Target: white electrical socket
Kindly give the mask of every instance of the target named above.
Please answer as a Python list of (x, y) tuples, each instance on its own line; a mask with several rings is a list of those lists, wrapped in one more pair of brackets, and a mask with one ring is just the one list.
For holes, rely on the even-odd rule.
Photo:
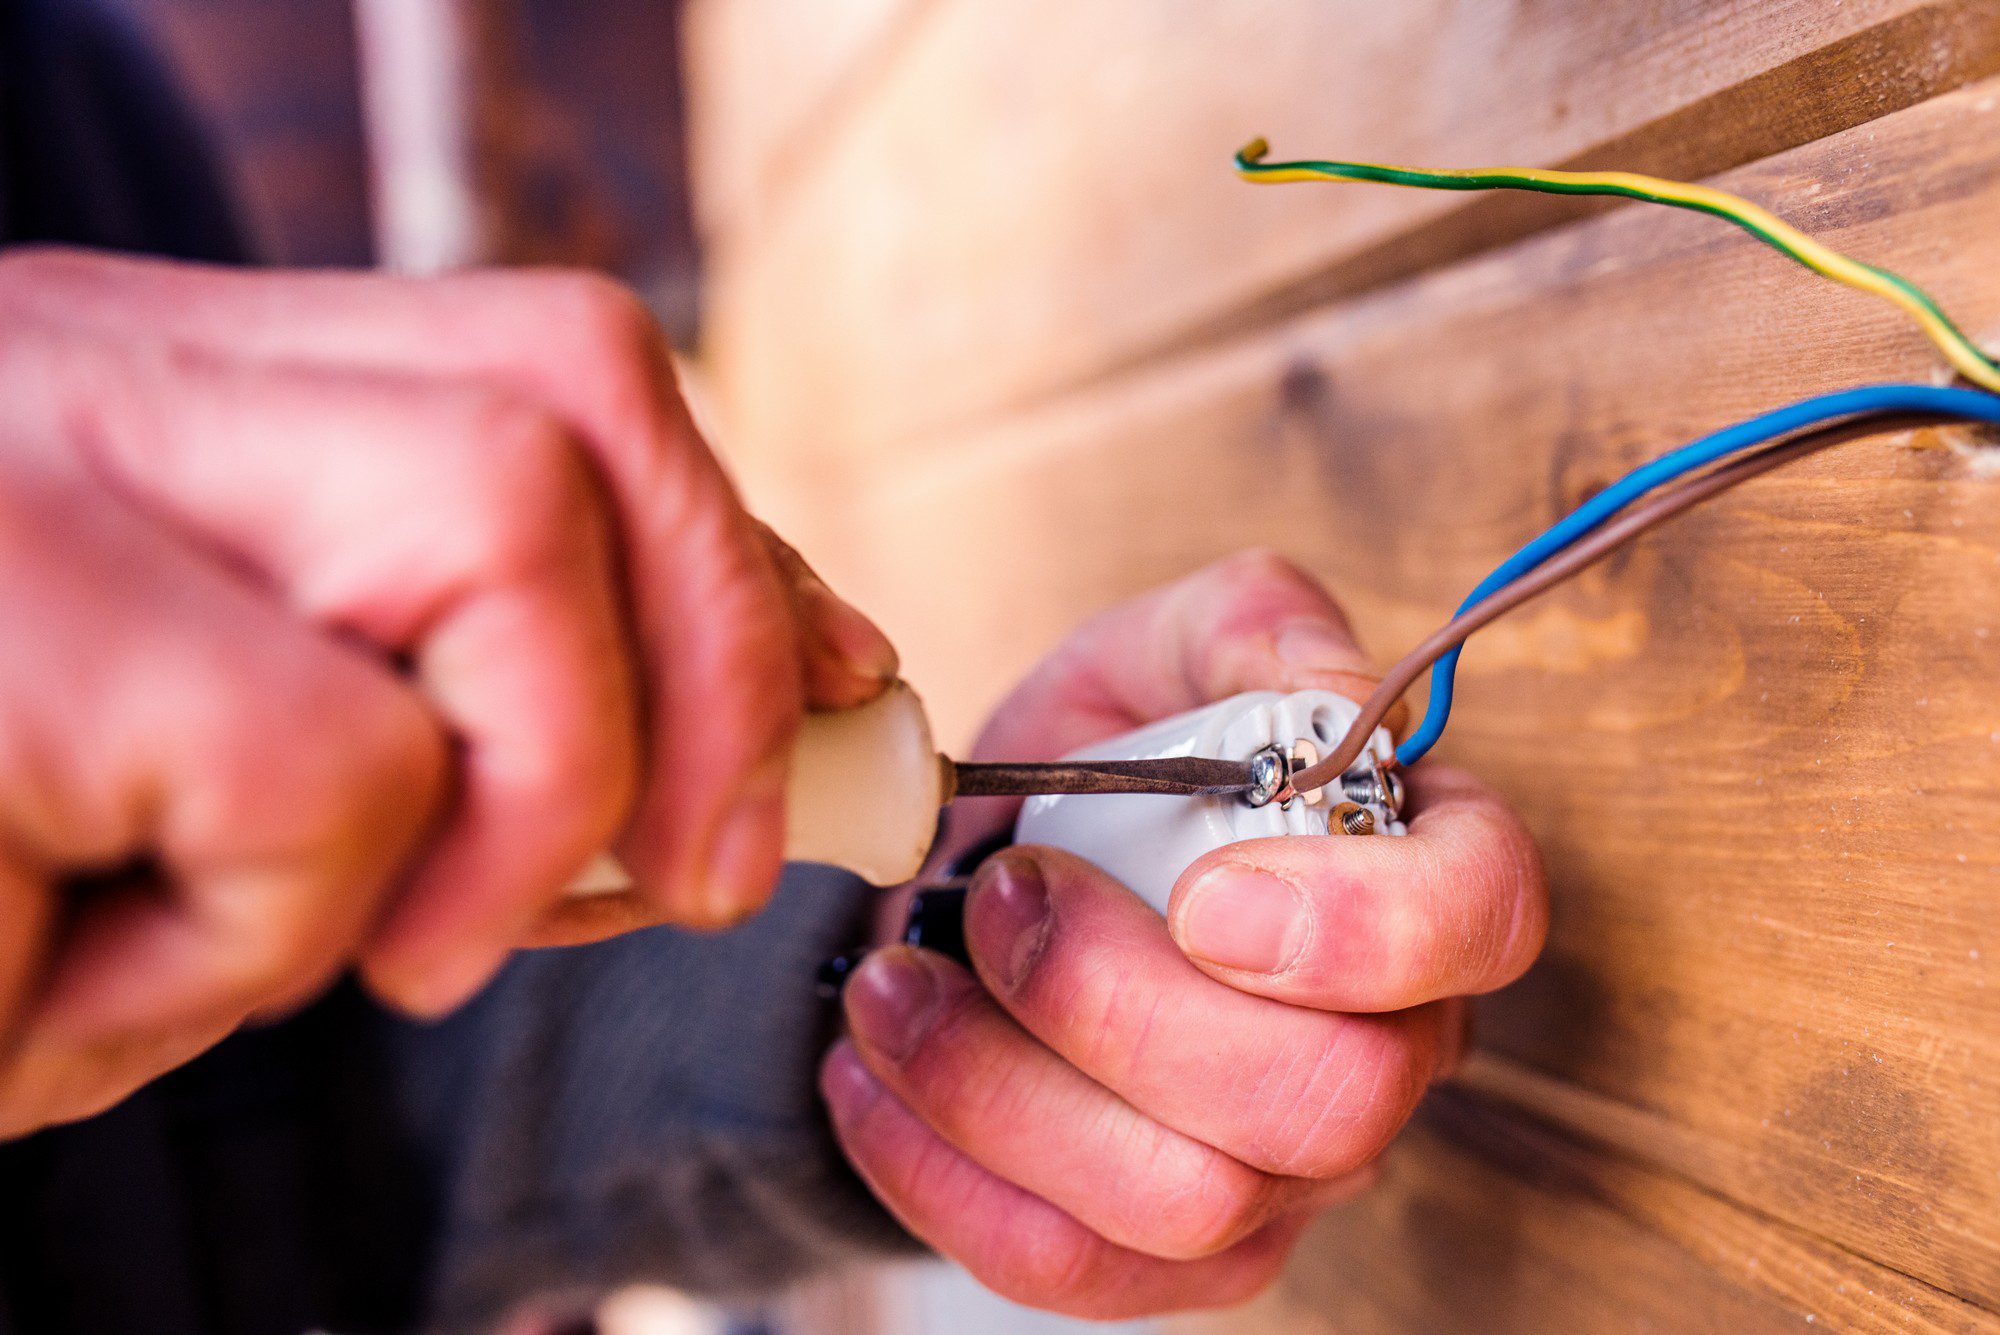
[[(1347, 796), (1331, 784), (1319, 796), (1254, 807), (1238, 796), (1080, 795), (1029, 797), (1016, 825), (1016, 842), (1055, 846), (1087, 859), (1132, 889), (1164, 915), (1172, 887), (1183, 870), (1208, 851), (1238, 841), (1286, 835), (1329, 838), (1328, 817)], [(1153, 724), (1073, 753), (1068, 759), (1089, 760), (1201, 757), (1243, 760), (1274, 744), (1289, 755), (1302, 740), (1323, 756), (1337, 744), (1360, 712), (1357, 703), (1330, 691), (1312, 690), (1293, 693), (1249, 692)], [(1392, 765), (1394, 744), (1386, 730), (1377, 728), (1357, 765)], [(1381, 801), (1365, 802), (1378, 832), (1401, 836), (1406, 828)]]

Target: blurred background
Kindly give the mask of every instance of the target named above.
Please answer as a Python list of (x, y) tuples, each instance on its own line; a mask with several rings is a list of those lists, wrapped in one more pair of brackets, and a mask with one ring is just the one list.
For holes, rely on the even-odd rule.
[(671, 0), (117, 0), (165, 51), (219, 146), (261, 260), (293, 265), (383, 265), (416, 271), (492, 262), (584, 263), (615, 273), (642, 289), (683, 344), (696, 328), (698, 259), (689, 205), (679, 6)]
[[(1931, 350), (1894, 313), (1797, 273), (1711, 219), (1535, 198), (1241, 185), (1228, 156), (1253, 134), (1296, 153), (1443, 165), (1518, 162), (1712, 180), (1938, 292), (1975, 337), (2000, 341), (2000, 0), (739, 0), (119, 0), (162, 44), (209, 122), (265, 260), (420, 271), (499, 261), (587, 263), (631, 282), (674, 335), (711, 434), (756, 508), (890, 632), (952, 750), (1023, 670), (1089, 613), (1237, 548), (1274, 543), (1334, 587), (1378, 658), (1420, 639), (1519, 540), (1643, 458), (1779, 402), (1864, 382), (1933, 377)], [(1478, 1050), (1385, 1158), (1381, 1186), (1318, 1222), (1276, 1288), (1246, 1311), (1161, 1323), (1188, 1332), (2000, 1329), (2000, 1210), (2000, 786), (2000, 635), (1987, 635), (2000, 525), (1992, 477), (1944, 452), (1870, 443), (1693, 515), (1488, 635), (1466, 662), (1447, 757), (1498, 786), (1526, 815), (1548, 858), (1557, 911), (1544, 962), (1481, 1009)], [(653, 1291), (624, 1294), (606, 1317), (612, 1331), (878, 1335), (1069, 1330), (998, 1303), (941, 1266), (828, 1284), (762, 1311), (717, 1313)]]

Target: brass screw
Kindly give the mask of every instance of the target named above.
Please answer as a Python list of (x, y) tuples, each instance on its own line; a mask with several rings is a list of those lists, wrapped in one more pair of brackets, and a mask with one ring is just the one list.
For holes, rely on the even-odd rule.
[(1376, 822), (1373, 812), (1360, 804), (1349, 801), (1337, 804), (1329, 814), (1329, 833), (1342, 833), (1350, 835), (1367, 835), (1375, 832)]

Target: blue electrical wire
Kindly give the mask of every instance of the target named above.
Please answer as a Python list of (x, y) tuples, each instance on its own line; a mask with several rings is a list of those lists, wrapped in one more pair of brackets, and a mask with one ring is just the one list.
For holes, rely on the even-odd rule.
[[(1645, 494), (1696, 469), (1801, 430), (1845, 418), (1885, 413), (1919, 412), (1945, 414), (2000, 426), (2000, 396), (1980, 390), (1907, 384), (1892, 384), (1858, 388), (1808, 399), (1718, 431), (1637, 468), (1596, 495), (1508, 558), (1478, 585), (1459, 608), (1460, 615), (1585, 536)], [(1423, 757), (1437, 742), (1450, 718), (1460, 646), (1440, 658), (1432, 668), (1427, 710), (1419, 728), (1397, 748), (1396, 759), (1407, 767)]]

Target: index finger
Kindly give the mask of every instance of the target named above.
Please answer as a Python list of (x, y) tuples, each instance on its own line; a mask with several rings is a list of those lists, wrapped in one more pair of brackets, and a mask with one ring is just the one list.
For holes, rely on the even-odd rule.
[(1169, 930), (1194, 963), (1215, 978), (1247, 992), (1317, 1009), (1360, 1012), (1395, 1011), (1441, 998), (1492, 991), (1521, 975), (1539, 952), (1548, 924), (1546, 881), (1538, 851), (1521, 821), (1498, 795), (1460, 771), (1425, 765), (1410, 772), (1413, 814), (1406, 837), (1294, 837), (1248, 841), (1219, 848), (1188, 867), (1176, 884), (1169, 907)]

